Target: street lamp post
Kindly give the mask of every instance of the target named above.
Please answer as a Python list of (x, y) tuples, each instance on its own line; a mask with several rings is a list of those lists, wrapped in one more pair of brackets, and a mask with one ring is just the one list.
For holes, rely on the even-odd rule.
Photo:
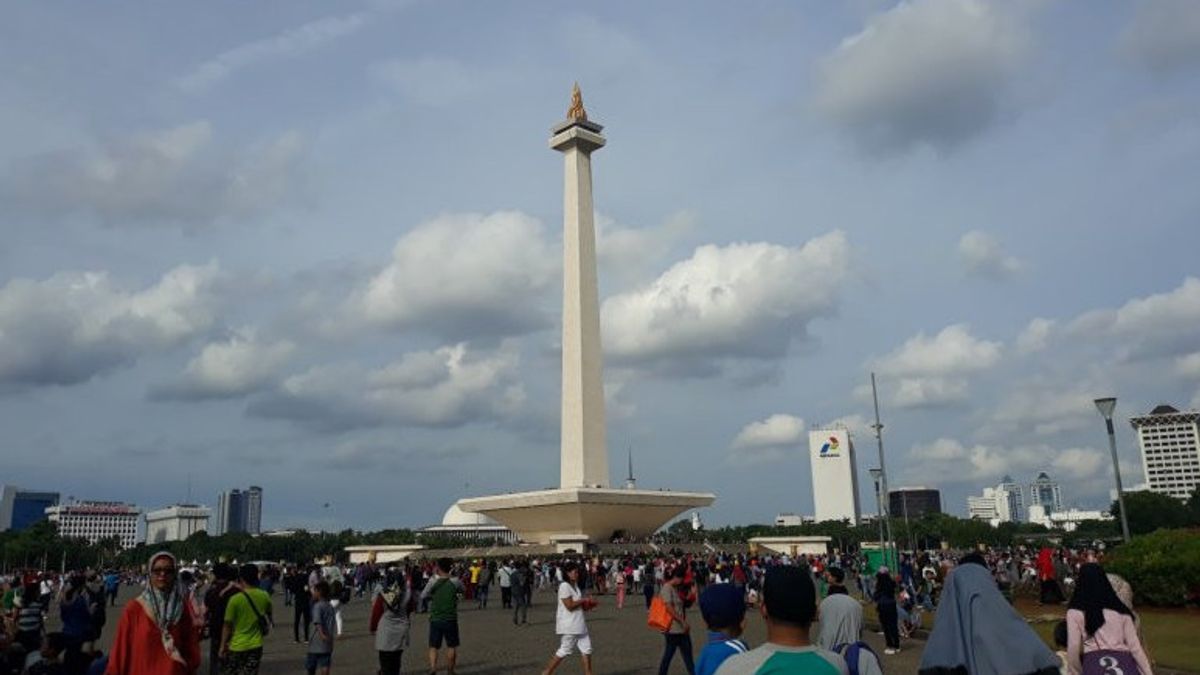
[(1094, 399), (1094, 402), (1098, 410), (1105, 420), (1108, 434), (1111, 455), (1114, 471), (1123, 538), (1126, 543), (1131, 540), (1125, 504), (1123, 496), (1123, 489), (1121, 475), (1116, 447), (1115, 434), (1112, 418), (1116, 403), (1116, 397)]
[(876, 468), (872, 468), (868, 470), (874, 482), (875, 493), (877, 498), (877, 518), (879, 526), (880, 552), (882, 564), (886, 564), (886, 544), (881, 489), (882, 471)]

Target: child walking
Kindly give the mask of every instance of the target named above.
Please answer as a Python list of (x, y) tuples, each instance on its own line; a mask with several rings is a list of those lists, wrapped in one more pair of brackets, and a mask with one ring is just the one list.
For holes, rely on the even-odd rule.
[(305, 664), (308, 675), (329, 675), (331, 670), (332, 655), (336, 630), (336, 611), (330, 602), (331, 588), (327, 581), (319, 581), (313, 589), (313, 599), (312, 616), (314, 631), (310, 638)]

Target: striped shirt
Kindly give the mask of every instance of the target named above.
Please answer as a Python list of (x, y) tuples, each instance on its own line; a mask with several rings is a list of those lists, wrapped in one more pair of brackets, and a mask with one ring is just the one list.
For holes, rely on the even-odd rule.
[(19, 610), (17, 622), (18, 631), (23, 632), (40, 632), (43, 625), (42, 605), (36, 601), (23, 606)]
[(708, 642), (702, 651), (696, 665), (696, 675), (713, 675), (721, 664), (729, 657), (747, 652), (748, 648), (740, 639), (731, 639), (723, 633), (710, 631), (708, 635)]

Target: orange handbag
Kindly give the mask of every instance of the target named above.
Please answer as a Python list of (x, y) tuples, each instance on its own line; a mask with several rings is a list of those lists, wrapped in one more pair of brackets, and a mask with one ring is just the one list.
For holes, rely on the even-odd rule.
[(660, 632), (665, 632), (669, 630), (673, 620), (667, 608), (665, 601), (660, 596), (655, 596), (652, 600), (648, 613), (647, 623), (648, 627)]

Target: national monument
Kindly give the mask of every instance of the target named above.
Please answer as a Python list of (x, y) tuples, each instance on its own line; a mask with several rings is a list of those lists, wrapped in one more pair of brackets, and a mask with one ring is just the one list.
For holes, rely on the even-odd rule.
[(619, 489), (610, 487), (605, 418), (591, 162), (591, 154), (606, 144), (601, 125), (587, 118), (579, 88), (576, 84), (566, 119), (553, 127), (549, 146), (564, 155), (564, 198), (560, 486), (554, 489), (461, 499), (456, 504), (462, 511), (483, 514), (512, 529), (524, 543), (554, 544), (563, 550), (608, 541), (616, 534), (631, 537), (645, 537), (685, 510), (709, 505), (716, 499), (714, 494), (657, 490)]

